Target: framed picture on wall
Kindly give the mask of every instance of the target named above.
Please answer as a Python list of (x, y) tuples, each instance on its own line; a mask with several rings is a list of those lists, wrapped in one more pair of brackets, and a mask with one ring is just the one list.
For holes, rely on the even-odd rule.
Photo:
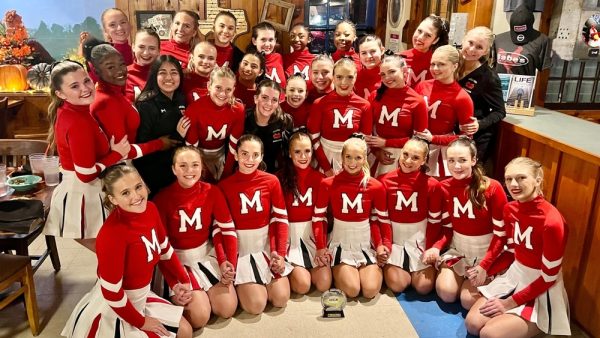
[(265, 21), (271, 23), (277, 30), (288, 31), (292, 22), (292, 18), (294, 13), (295, 5), (291, 3), (279, 0), (265, 0), (261, 16), (259, 21)]
[(152, 28), (156, 31), (159, 36), (161, 40), (168, 40), (169, 38), (171, 24), (175, 13), (174, 11), (137, 11), (135, 12), (137, 27), (138, 30), (144, 28)]

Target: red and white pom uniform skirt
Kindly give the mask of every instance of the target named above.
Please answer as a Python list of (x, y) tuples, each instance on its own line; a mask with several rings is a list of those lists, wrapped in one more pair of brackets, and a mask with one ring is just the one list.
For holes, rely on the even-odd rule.
[(357, 222), (352, 222), (344, 221), (334, 218), (333, 229), (330, 236), (329, 250), (331, 251), (333, 258), (331, 265), (334, 266), (343, 263), (357, 268), (363, 265), (376, 264), (376, 252), (371, 248), (370, 237), (370, 225), (369, 220)]
[[(569, 307), (567, 295), (564, 285), (561, 271), (553, 286), (532, 301), (505, 312), (515, 314), (530, 322), (535, 323), (542, 332), (551, 335), (571, 335), (569, 313)], [(501, 298), (519, 292), (541, 276), (541, 270), (528, 267), (515, 260), (507, 271), (493, 280), (487, 285), (478, 287), (478, 290), (487, 298), (494, 297)]]
[(237, 229), (238, 243), (238, 260), (234, 285), (238, 285), (246, 283), (269, 284), (273, 278), (286, 276), (292, 271), (292, 266), (286, 262), (285, 270), (280, 276), (272, 273), (270, 267), (270, 252), (268, 232), (268, 224), (258, 229), (246, 230)]
[(397, 148), (385, 147), (380, 149), (390, 154), (389, 158), (395, 161), (391, 164), (387, 165), (382, 163), (377, 159), (373, 153), (369, 153), (368, 159), (371, 171), (373, 177), (378, 177), (384, 174), (397, 169), (398, 167), (398, 160), (400, 157), (402, 148)]
[(464, 235), (454, 231), (452, 242), (449, 249), (441, 255), (440, 260), (441, 262), (445, 262), (447, 266), (452, 268), (457, 275), (464, 276), (467, 268), (478, 265), (484, 257), (491, 241), (493, 234), (489, 234), (477, 236)]
[(287, 259), (292, 265), (303, 267), (309, 269), (315, 268), (314, 258), (316, 254), (316, 247), (312, 229), (312, 221), (308, 221), (304, 222), (289, 222), (289, 232), (290, 240)]
[(393, 233), (393, 237), (392, 250), (388, 262), (390, 264), (400, 267), (406, 271), (411, 272), (423, 270), (429, 267), (421, 261), (425, 246), (425, 234), (427, 223), (427, 218), (421, 221), (414, 223), (405, 223), (391, 222)]
[(330, 163), (334, 173), (339, 173), (342, 169), (342, 157), (341, 155), (344, 142), (337, 141), (333, 141), (320, 137), (320, 143), (327, 158), (329, 163)]
[[(175, 252), (187, 272), (191, 282), (192, 290), (202, 290), (207, 291), (214, 285), (220, 282), (221, 278), (220, 270), (213, 245), (210, 240), (196, 248), (181, 250), (176, 249)], [(172, 290), (170, 295), (173, 295)]]
[(451, 175), (448, 168), (447, 159), (447, 155), (446, 151), (448, 147), (447, 145), (439, 145), (431, 144), (430, 147), (428, 164), (429, 170), (428, 174), (433, 177), (439, 177), (443, 178), (448, 177)]
[(109, 213), (104, 207), (103, 203), (104, 195), (101, 180), (97, 178), (90, 182), (86, 183), (80, 180), (74, 171), (62, 170), (62, 180), (54, 190), (52, 196), (52, 200), (44, 231), (46, 235), (69, 238), (96, 238), (101, 227)]
[[(119, 317), (102, 295), (100, 281), (98, 281), (89, 293), (84, 296), (74, 309), (63, 330), (61, 335), (74, 338), (87, 337), (103, 338), (108, 337), (138, 338), (143, 337), (158, 337), (155, 333), (142, 331)], [(143, 288), (132, 290), (125, 290), (126, 297), (133, 305), (137, 311), (145, 317), (150, 316), (159, 320), (169, 332), (169, 337), (175, 338), (184, 307), (174, 305), (153, 293), (149, 285)]]
[(199, 148), (202, 150), (203, 158), (202, 156), (203, 163), (202, 161), (203, 167), (207, 169), (215, 180), (218, 181), (223, 173), (225, 160), (225, 151), (224, 153), (225, 146), (221, 146), (220, 148), (216, 149), (205, 149)]

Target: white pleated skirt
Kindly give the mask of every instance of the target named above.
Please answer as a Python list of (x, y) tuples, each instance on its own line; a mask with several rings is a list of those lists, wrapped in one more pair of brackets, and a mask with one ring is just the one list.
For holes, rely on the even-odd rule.
[(333, 258), (331, 265), (334, 266), (343, 263), (357, 268), (363, 265), (376, 264), (376, 252), (371, 248), (370, 229), (370, 224), (368, 219), (360, 222), (352, 222), (344, 221), (334, 218), (333, 230), (330, 237), (329, 250), (332, 252)]
[(440, 262), (445, 262), (447, 266), (451, 267), (459, 276), (465, 276), (466, 268), (475, 266), (483, 260), (491, 241), (493, 234), (489, 234), (478, 236), (469, 236), (458, 233), (454, 231), (451, 245), (449, 250), (442, 254), (440, 258)]
[[(102, 294), (99, 280), (88, 294), (87, 293), (75, 307), (62, 332), (62, 336), (78, 338), (85, 337), (94, 337), (98, 338), (111, 337), (121, 337), (126, 338), (155, 337), (155, 333), (147, 333), (141, 330), (120, 318), (117, 314), (109, 305)], [(140, 314), (158, 319), (169, 332), (169, 337), (175, 337), (183, 311), (183, 307), (174, 305), (153, 293), (149, 285), (143, 288), (132, 290), (125, 290), (128, 299)]]
[(448, 169), (447, 158), (446, 149), (447, 151), (448, 146), (437, 145), (431, 144), (430, 147), (428, 164), (429, 170), (428, 174), (433, 177), (449, 177), (450, 173)]
[(312, 229), (312, 221), (308, 221), (304, 222), (289, 222), (289, 247), (287, 259), (292, 265), (303, 267), (307, 269), (311, 269), (315, 267), (314, 258), (316, 254), (316, 247)]
[(393, 233), (393, 238), (392, 249), (388, 263), (400, 267), (406, 271), (411, 272), (424, 270), (430, 266), (421, 262), (423, 252), (425, 248), (425, 235), (427, 224), (427, 218), (421, 221), (414, 223), (405, 223), (391, 222)]
[(343, 144), (345, 142), (333, 141), (329, 140), (322, 137), (320, 139), (320, 143), (327, 158), (331, 166), (335, 173), (341, 172), (342, 168), (342, 156), (341, 156)]
[(394, 163), (387, 165), (380, 163), (372, 152), (369, 154), (368, 159), (372, 174), (374, 171), (374, 177), (378, 177), (389, 172), (398, 169), (398, 160), (401, 154), (402, 148), (397, 148), (385, 147), (381, 150), (391, 153), (391, 158), (394, 158)]
[[(214, 285), (220, 282), (221, 278), (220, 270), (213, 245), (208, 239), (204, 244), (196, 248), (181, 250), (175, 250), (175, 252), (188, 274), (193, 290), (202, 290), (207, 291)], [(170, 295), (173, 295), (172, 290)]]
[(224, 168), (225, 158), (224, 147), (226, 146), (222, 146), (217, 149), (201, 149), (203, 155), (202, 159), (204, 168), (206, 168), (211, 174), (213, 178), (217, 181), (221, 178)]
[(92, 181), (87, 183), (83, 182), (79, 179), (74, 171), (62, 170), (62, 180), (53, 192), (50, 208), (44, 231), (46, 235), (69, 238), (96, 238), (101, 227), (108, 215), (108, 211), (104, 208), (103, 203), (104, 194), (102, 191), (102, 185), (101, 180), (97, 178)]
[[(553, 286), (539, 296), (534, 300), (510, 310), (506, 312), (515, 314), (526, 320), (536, 324), (540, 330), (549, 335), (571, 335), (570, 324), (569, 305), (561, 271)], [(541, 276), (541, 270), (528, 267), (515, 260), (504, 274), (497, 277), (487, 285), (478, 287), (478, 290), (487, 298), (493, 297), (502, 298), (507, 297), (522, 290), (535, 280)]]

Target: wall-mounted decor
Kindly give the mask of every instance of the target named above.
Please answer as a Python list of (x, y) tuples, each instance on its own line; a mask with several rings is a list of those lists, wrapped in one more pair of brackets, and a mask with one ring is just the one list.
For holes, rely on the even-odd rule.
[(159, 36), (161, 40), (168, 40), (169, 38), (171, 24), (175, 13), (174, 11), (135, 11), (137, 26), (138, 30), (142, 28), (152, 28), (156, 31)]
[(219, 0), (207, 0), (205, 4), (205, 12), (206, 18), (200, 20), (199, 25), (199, 29), (202, 34), (206, 36), (213, 31), (213, 26), (214, 20), (217, 15), (220, 11), (227, 11), (233, 14), (236, 18), (236, 36), (238, 36), (247, 33), (249, 30), (248, 25), (248, 21), (246, 11), (242, 9), (234, 9), (224, 8), (220, 7)]
[(265, 0), (264, 5), (261, 16), (260, 21), (265, 21), (270, 23), (278, 30), (289, 31), (292, 19), (294, 13), (295, 5), (291, 3), (283, 1), (277, 0)]

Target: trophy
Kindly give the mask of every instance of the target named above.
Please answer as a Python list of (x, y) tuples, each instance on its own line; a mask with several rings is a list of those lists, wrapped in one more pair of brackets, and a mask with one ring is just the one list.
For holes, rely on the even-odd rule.
[(346, 297), (343, 291), (333, 288), (322, 294), (321, 299), (321, 303), (323, 307), (323, 318), (344, 318), (343, 308), (346, 306)]

